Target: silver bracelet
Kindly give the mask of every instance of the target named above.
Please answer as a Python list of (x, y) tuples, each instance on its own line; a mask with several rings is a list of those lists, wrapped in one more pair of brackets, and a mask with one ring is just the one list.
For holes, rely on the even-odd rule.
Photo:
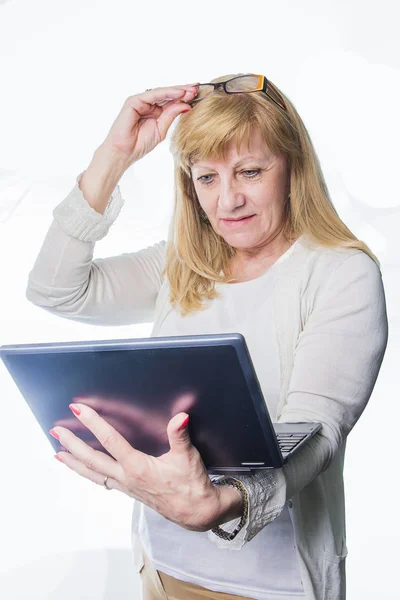
[(229, 541), (233, 540), (242, 528), (246, 522), (248, 515), (248, 510), (249, 502), (247, 490), (241, 481), (235, 479), (230, 477), (226, 477), (225, 479), (218, 480), (214, 482), (214, 485), (226, 485), (235, 488), (239, 490), (242, 496), (243, 504), (243, 515), (242, 515), (239, 523), (233, 532), (228, 532), (224, 530), (218, 526), (211, 530), (214, 534), (221, 538)]

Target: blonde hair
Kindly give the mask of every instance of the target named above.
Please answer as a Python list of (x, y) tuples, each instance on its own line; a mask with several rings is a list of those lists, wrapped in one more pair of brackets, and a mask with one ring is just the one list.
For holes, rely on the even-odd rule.
[[(217, 90), (198, 102), (187, 114), (180, 118), (172, 137), (171, 147), (175, 164), (175, 205), (167, 244), (165, 272), (170, 286), (170, 302), (179, 304), (182, 315), (205, 308), (204, 300), (216, 298), (215, 282), (231, 282), (229, 263), (235, 255), (235, 249), (216, 233), (206, 219), (198, 201), (191, 176), (191, 163), (206, 158), (224, 158), (228, 142), (234, 139), (238, 152), (243, 143), (249, 145), (252, 132), (258, 130), (272, 153), (286, 158), (290, 177), (290, 197), (286, 203), (283, 230), (286, 240), (293, 241), (305, 233), (311, 241), (326, 247), (356, 248), (365, 252), (379, 265), (378, 260), (365, 243), (357, 239), (339, 217), (331, 201), (316, 153), (306, 128), (290, 100), (269, 80), (268, 86), (286, 107), (286, 111), (280, 108), (262, 92), (230, 94)], [(233, 76), (218, 77), (214, 82), (223, 81)]]

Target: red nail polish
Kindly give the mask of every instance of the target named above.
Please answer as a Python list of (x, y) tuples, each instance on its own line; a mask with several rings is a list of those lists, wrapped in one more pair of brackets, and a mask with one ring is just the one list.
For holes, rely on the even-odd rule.
[(79, 416), (81, 412), (78, 406), (74, 404), (70, 404), (69, 407), (73, 413), (77, 416)]
[(59, 441), (60, 439), (58, 434), (56, 433), (54, 429), (50, 429), (52, 430), (49, 430), (49, 432), (53, 437)]
[(184, 420), (179, 428), (180, 429), (182, 429), (187, 426), (187, 425), (189, 421), (189, 416), (187, 416)]
[(55, 453), (54, 458), (58, 460), (58, 461), (63, 463), (62, 459), (56, 454)]

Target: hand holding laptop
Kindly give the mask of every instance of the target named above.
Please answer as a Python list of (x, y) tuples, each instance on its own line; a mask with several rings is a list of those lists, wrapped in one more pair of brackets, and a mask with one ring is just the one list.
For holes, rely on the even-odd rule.
[(71, 409), (82, 425), (91, 431), (109, 455), (95, 450), (66, 428), (58, 426), (53, 430), (53, 434), (68, 452), (61, 451), (57, 455), (60, 461), (79, 474), (98, 484), (102, 484), (107, 476), (107, 486), (111, 489), (116, 489), (144, 503), (158, 512), (166, 518), (186, 529), (202, 532), (207, 531), (218, 524), (240, 516), (242, 500), (238, 491), (230, 487), (221, 487), (213, 485), (198, 451), (191, 443), (188, 431), (189, 416), (181, 412), (168, 422), (167, 432), (170, 449), (167, 453), (157, 458), (136, 450), (108, 423), (92, 408), (84, 404), (70, 404)]

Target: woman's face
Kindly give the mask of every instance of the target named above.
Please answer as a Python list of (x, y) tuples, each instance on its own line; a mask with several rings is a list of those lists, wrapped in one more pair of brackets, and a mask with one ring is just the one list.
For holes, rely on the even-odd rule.
[(286, 158), (273, 155), (257, 130), (256, 130), (252, 135), (249, 148), (243, 146), (237, 153), (234, 140), (228, 144), (225, 160), (203, 160), (193, 163), (191, 170), (194, 184), (198, 199), (214, 230), (225, 239), (228, 244), (239, 250), (256, 251), (266, 246), (278, 233), (283, 223), (284, 211), (284, 204), (289, 192), (289, 179)]

